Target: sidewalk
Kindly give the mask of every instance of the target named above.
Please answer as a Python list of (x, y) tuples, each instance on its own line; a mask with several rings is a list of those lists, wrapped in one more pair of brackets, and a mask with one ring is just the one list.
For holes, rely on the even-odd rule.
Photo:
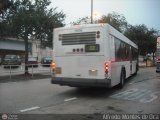
[(146, 62), (139, 62), (139, 67), (146, 67)]
[(10, 76), (9, 75), (5, 76), (0, 76), (0, 83), (12, 82), (16, 82), (30, 80), (35, 80), (47, 78), (51, 79), (51, 75), (47, 74), (44, 74), (36, 73), (32, 76), (31, 74), (26, 76), (23, 74), (16, 75), (12, 75), (10, 79)]
[(143, 62), (139, 62), (139, 67), (153, 67), (156, 66), (152, 64), (154, 63), (150, 61), (145, 62), (147, 61)]

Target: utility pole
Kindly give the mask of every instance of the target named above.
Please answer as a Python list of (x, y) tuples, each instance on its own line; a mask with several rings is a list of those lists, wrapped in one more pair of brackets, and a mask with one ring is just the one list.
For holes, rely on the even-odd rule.
[(93, 24), (93, 0), (91, 0), (91, 24)]

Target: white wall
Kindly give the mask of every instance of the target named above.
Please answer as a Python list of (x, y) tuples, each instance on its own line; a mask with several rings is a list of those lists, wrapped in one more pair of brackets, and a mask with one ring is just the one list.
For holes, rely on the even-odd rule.
[(0, 40), (0, 49), (14, 50), (25, 50), (24, 42), (23, 41), (19, 41), (5, 40)]
[[(31, 52), (29, 52), (29, 56), (32, 57), (38, 57), (38, 61), (40, 62), (43, 57), (52, 57), (53, 53), (53, 49), (52, 49), (48, 47), (44, 48), (46, 49), (41, 49), (40, 46), (40, 41), (35, 41), (36, 40), (32, 41), (29, 41), (31, 45), (30, 48), (31, 46)], [(6, 40), (0, 40), (0, 49), (9, 50), (18, 50), (25, 51), (25, 47), (23, 39), (22, 41), (20, 40), (8, 39)]]

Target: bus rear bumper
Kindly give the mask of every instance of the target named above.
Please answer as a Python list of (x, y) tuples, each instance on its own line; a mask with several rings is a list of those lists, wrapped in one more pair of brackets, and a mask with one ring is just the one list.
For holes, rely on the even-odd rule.
[(79, 78), (68, 78), (56, 77), (52, 77), (51, 82), (53, 84), (65, 85), (73, 87), (106, 87), (110, 88), (111, 86), (111, 80), (109, 79), (93, 79)]

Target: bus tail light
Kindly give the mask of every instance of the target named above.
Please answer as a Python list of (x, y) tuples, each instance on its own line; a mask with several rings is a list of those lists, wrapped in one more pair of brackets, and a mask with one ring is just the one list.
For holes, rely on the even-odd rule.
[(50, 67), (51, 65), (51, 67), (54, 71), (56, 68), (56, 63), (52, 61)]
[(108, 74), (109, 70), (109, 63), (107, 61), (105, 64), (105, 73)]

